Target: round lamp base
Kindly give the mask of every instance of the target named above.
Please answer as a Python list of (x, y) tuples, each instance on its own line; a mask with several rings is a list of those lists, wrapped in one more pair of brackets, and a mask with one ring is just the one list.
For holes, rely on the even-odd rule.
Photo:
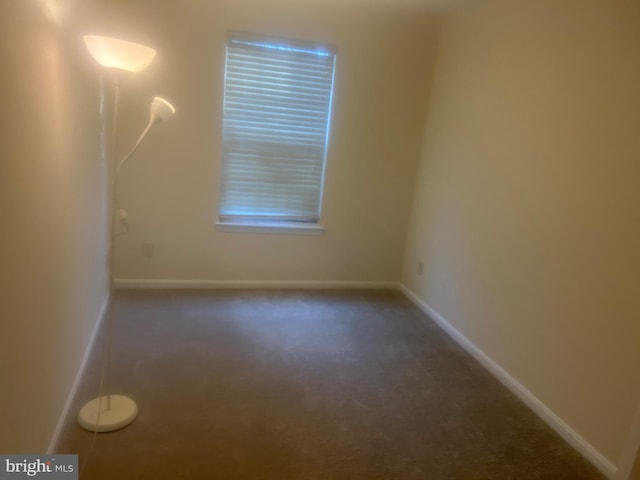
[(78, 417), (78, 421), (81, 427), (92, 432), (107, 432), (120, 429), (130, 424), (136, 418), (138, 411), (136, 403), (130, 398), (122, 395), (110, 395), (111, 399), (111, 408), (107, 410), (108, 400), (109, 394), (89, 401), (80, 411)]

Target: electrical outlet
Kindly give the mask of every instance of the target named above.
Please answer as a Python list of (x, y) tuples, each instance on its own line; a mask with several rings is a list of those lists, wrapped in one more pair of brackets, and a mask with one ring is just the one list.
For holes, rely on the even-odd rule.
[(417, 275), (422, 275), (423, 273), (424, 266), (422, 261), (420, 261), (417, 263), (417, 267), (416, 269)]
[(144, 258), (154, 258), (155, 256), (155, 244), (150, 242), (146, 242), (142, 244), (141, 249), (141, 256)]

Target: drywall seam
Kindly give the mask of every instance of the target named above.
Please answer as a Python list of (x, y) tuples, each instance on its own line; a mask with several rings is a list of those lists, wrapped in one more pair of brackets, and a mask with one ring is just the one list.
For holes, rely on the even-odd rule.
[(117, 289), (240, 289), (244, 288), (259, 289), (345, 289), (391, 289), (396, 290), (400, 287), (398, 282), (388, 281), (315, 281), (311, 280), (289, 281), (243, 280), (220, 280), (156, 279), (116, 279), (114, 284)]
[(66, 422), (66, 420), (87, 366), (101, 325), (105, 319), (109, 298), (108, 292), (101, 306), (83, 356), (78, 369), (73, 383), (64, 406), (61, 413), (47, 450), (47, 454), (53, 454), (56, 450), (60, 436)]
[(585, 439), (581, 436), (531, 392), (514, 378), (503, 368), (466, 337), (441, 315), (426, 303), (421, 300), (414, 292), (401, 283), (400, 290), (446, 333), (472, 356), (544, 421), (566, 441), (589, 461), (609, 479), (615, 479), (617, 467)]

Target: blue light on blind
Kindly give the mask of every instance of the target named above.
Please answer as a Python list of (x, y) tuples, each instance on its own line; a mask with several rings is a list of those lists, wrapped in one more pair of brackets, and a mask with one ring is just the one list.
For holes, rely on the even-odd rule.
[(328, 52), (320, 50), (316, 50), (297, 48), (283, 45), (244, 41), (230, 40), (230, 43), (234, 43), (254, 46), (268, 48), (283, 51), (303, 53), (312, 54), (325, 57), (331, 56), (332, 54)]

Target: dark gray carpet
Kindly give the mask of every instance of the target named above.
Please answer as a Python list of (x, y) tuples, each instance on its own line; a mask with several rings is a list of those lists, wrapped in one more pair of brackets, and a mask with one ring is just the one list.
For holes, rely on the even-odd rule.
[[(118, 293), (115, 306), (113, 393), (126, 393), (137, 400), (141, 413), (134, 423), (121, 431), (98, 435), (92, 453), (88, 455), (93, 436), (68, 419), (57, 453), (79, 453), (83, 479), (218, 479), (222, 480), (473, 479), (600, 479), (604, 478), (498, 382), (434, 325), (398, 291), (225, 291), (181, 292), (155, 291)], [(98, 391), (102, 348), (96, 348), (71, 416)]]

